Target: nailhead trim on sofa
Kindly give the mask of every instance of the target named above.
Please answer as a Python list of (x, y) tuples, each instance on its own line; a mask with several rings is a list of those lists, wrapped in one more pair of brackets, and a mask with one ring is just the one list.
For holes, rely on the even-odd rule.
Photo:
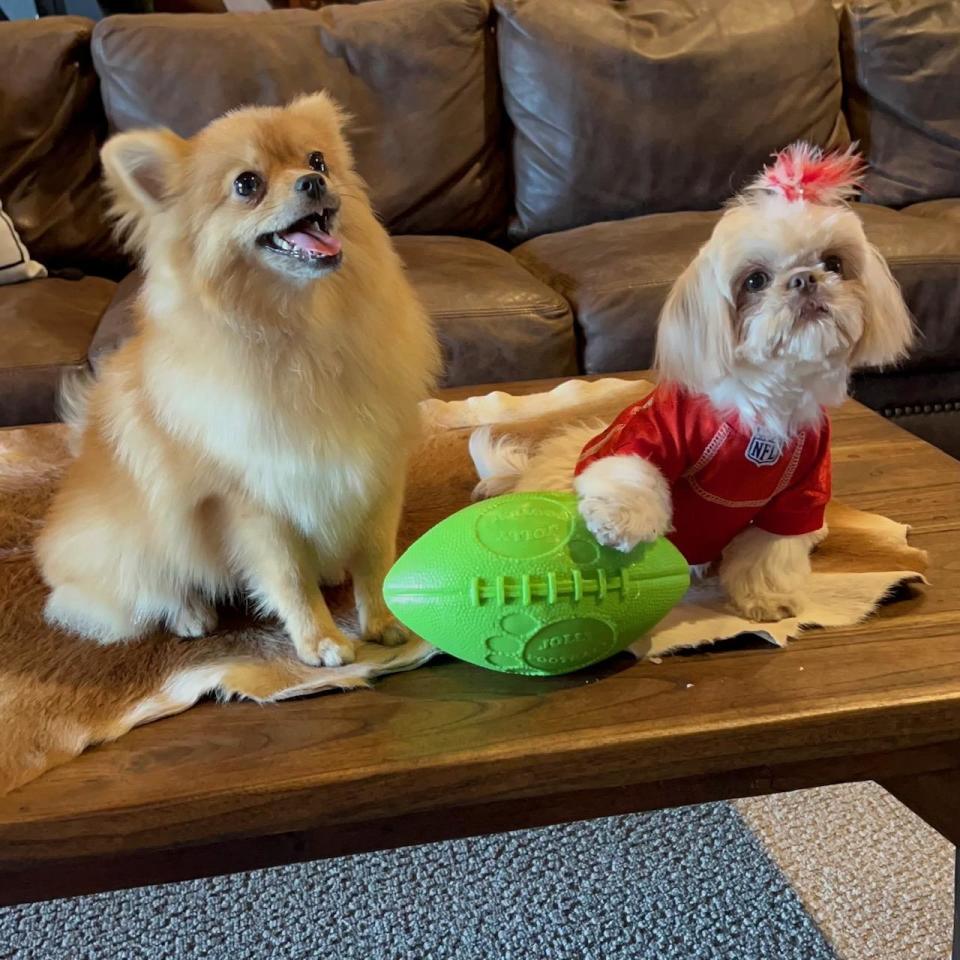
[(947, 401), (938, 403), (918, 405), (908, 405), (882, 408), (882, 415), (887, 418), (925, 414), (960, 411), (960, 401)]

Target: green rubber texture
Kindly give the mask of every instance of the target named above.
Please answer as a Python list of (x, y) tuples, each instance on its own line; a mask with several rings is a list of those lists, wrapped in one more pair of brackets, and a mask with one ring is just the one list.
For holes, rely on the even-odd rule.
[(640, 545), (628, 554), (600, 546), (585, 526), (573, 494), (517, 493), (477, 503), (450, 516), (423, 535), (399, 558), (384, 581), (384, 597), (391, 612), (407, 627), (438, 648), (468, 662), (502, 672), (543, 676), (567, 673), (601, 661), (641, 638), (685, 595), (689, 585), (689, 564), (667, 539)]

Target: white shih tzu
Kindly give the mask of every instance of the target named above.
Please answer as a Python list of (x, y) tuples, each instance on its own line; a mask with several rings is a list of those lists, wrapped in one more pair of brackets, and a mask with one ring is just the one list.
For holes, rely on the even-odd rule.
[(672, 288), (659, 320), (656, 362), (660, 386), (597, 435), (597, 424), (576, 424), (529, 450), (508, 438), (493, 442), (487, 429), (475, 432), (470, 449), (480, 477), (477, 496), (519, 491), (574, 489), (586, 524), (601, 543), (625, 551), (666, 534), (694, 567), (719, 560), (719, 576), (735, 608), (753, 621), (772, 621), (796, 613), (810, 572), (809, 552), (826, 534), (824, 511), (830, 496), (830, 424), (825, 410), (844, 401), (852, 369), (890, 363), (905, 355), (913, 337), (912, 322), (895, 280), (847, 203), (859, 186), (862, 163), (853, 150), (828, 155), (804, 143), (784, 150), (725, 211), (710, 238)]

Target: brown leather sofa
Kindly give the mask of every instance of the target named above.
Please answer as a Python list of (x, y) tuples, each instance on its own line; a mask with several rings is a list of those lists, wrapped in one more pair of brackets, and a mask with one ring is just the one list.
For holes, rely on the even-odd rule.
[(163, 124), (186, 136), (226, 109), (245, 103), (279, 103), (305, 90), (327, 89), (354, 114), (351, 136), (361, 171), (444, 341), (449, 384), (619, 371), (649, 365), (657, 315), (670, 284), (713, 228), (720, 204), (778, 148), (800, 137), (831, 146), (859, 138), (871, 165), (865, 202), (857, 205), (870, 237), (888, 257), (923, 335), (902, 369), (865, 375), (855, 385), (860, 398), (960, 456), (960, 8), (949, 0), (767, 0), (566, 0), (371, 0), (365, 3), (259, 14), (115, 16), (95, 24), (74, 17), (0, 25), (0, 197), (35, 257), (60, 275), (0, 289), (0, 420), (9, 425), (53, 418), (56, 384), (64, 371), (94, 367), (127, 333), (139, 279), (112, 242), (98, 185), (97, 148), (109, 131)]

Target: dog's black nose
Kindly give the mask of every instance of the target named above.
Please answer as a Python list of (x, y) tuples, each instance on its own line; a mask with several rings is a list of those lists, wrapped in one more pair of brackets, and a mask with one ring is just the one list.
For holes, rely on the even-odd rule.
[(811, 272), (804, 272), (793, 275), (789, 280), (788, 285), (791, 290), (800, 291), (811, 291), (817, 286), (817, 278), (815, 274)]
[(305, 193), (312, 200), (317, 201), (323, 196), (326, 191), (326, 183), (324, 177), (317, 173), (302, 176), (296, 181), (295, 188), (296, 191)]

